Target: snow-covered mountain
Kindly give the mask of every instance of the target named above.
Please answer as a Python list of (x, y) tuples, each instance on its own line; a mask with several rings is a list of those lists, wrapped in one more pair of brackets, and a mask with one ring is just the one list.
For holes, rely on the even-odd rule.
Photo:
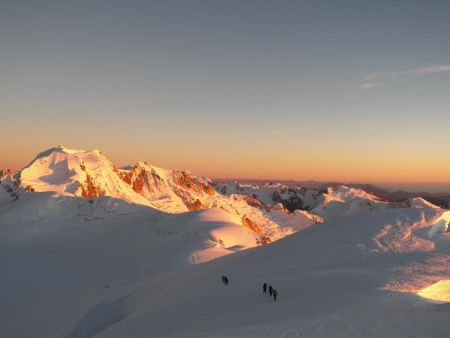
[(147, 200), (133, 191), (132, 187), (121, 179), (118, 171), (114, 166), (99, 150), (87, 151), (66, 148), (62, 146), (58, 146), (47, 150), (37, 155), (35, 159), (18, 173), (21, 185), (38, 192), (48, 191), (55, 192), (61, 195), (87, 197), (85, 198), (104, 196), (109, 196), (121, 199), (131, 203), (135, 203), (149, 205)]
[(281, 203), (288, 211), (303, 210), (310, 212), (310, 214), (319, 216), (325, 219), (345, 216), (368, 211), (379, 210), (393, 208), (439, 208), (422, 198), (409, 198), (399, 202), (391, 202), (358, 188), (351, 187), (344, 185), (332, 185), (324, 189), (301, 187), (292, 187), (279, 183), (267, 183), (262, 185), (246, 184), (242, 184), (238, 182), (221, 182), (215, 184), (217, 190), (226, 195), (236, 193), (245, 194), (259, 200), (268, 207)]
[(130, 203), (148, 206), (169, 213), (180, 213), (190, 211), (216, 208), (224, 210), (240, 221), (241, 225), (251, 230), (258, 235), (260, 243), (266, 243), (280, 238), (321, 221), (320, 217), (304, 212), (298, 212), (287, 215), (289, 211), (275, 207), (273, 211), (259, 200), (247, 195), (239, 194), (224, 195), (217, 192), (208, 179), (200, 178), (187, 171), (168, 170), (157, 167), (145, 162), (140, 162), (131, 167), (118, 169), (98, 150), (88, 151), (66, 148), (62, 146), (58, 146), (49, 149), (37, 155), (31, 163), (17, 173), (5, 175), (5, 182), (13, 180), (15, 189), (20, 189), (24, 191), (51, 192), (61, 196), (83, 197), (91, 199), (95, 197), (110, 197)]
[(408, 198), (400, 203), (402, 207), (413, 208), (439, 208), (439, 207), (431, 203), (423, 198), (419, 197), (414, 197), (412, 198)]
[(205, 209), (197, 200), (197, 195), (215, 195), (215, 191), (206, 180), (198, 178), (186, 171), (178, 171), (166, 170), (152, 166), (146, 163), (138, 163), (130, 169), (118, 169), (98, 150), (88, 151), (69, 149), (62, 146), (58, 146), (42, 152), (26, 167), (19, 172), (20, 181), (22, 186), (26, 186), (35, 191), (49, 191), (56, 192), (61, 195), (88, 197), (109, 196), (122, 199), (128, 202), (152, 206), (159, 204), (168, 212), (180, 212), (190, 210)]
[(157, 167), (145, 162), (139, 162), (127, 168), (118, 168), (98, 150), (88, 151), (73, 149), (57, 146), (41, 153), (27, 166), (16, 173), (3, 173), (4, 186), (9, 190), (12, 198), (18, 199), (21, 194), (28, 191), (45, 192), (53, 192), (60, 196), (77, 196), (87, 198), (107, 196), (128, 202), (147, 206), (170, 213), (176, 213), (213, 208), (219, 208), (240, 219), (241, 224), (258, 234), (262, 243), (278, 239), (328, 218), (339, 217), (367, 211), (397, 207), (420, 208), (435, 208), (432, 204), (422, 199), (412, 198), (400, 203), (391, 203), (363, 190), (342, 185), (322, 190), (312, 188), (298, 187), (293, 188), (279, 183), (256, 185), (241, 184), (237, 182), (213, 184), (209, 179), (200, 178), (187, 171), (168, 170)]
[(329, 187), (326, 193), (323, 193), (318, 204), (312, 209), (312, 212), (326, 218), (332, 218), (351, 215), (365, 211), (370, 211), (391, 208), (397, 206), (381, 200), (377, 197), (360, 189), (350, 188), (346, 186), (340, 186), (336, 188)]
[(275, 203), (282, 203), (286, 209), (290, 211), (299, 210), (310, 210), (317, 206), (320, 202), (322, 192), (314, 188), (294, 187), (296, 188), (290, 187), (281, 183), (268, 182), (261, 185), (249, 184), (245, 184), (236, 181), (232, 182), (223, 182), (215, 183), (215, 186), (218, 191), (225, 195), (240, 194), (248, 195), (258, 199), (267, 206), (273, 205)]

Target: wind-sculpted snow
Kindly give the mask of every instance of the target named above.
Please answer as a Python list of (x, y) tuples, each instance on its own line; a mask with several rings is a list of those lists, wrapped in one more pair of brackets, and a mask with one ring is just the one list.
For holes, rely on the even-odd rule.
[(434, 242), (415, 234), (425, 227), (429, 229), (429, 221), (426, 220), (424, 215), (422, 212), (422, 218), (418, 221), (413, 223), (397, 220), (392, 224), (387, 224), (373, 237), (373, 241), (377, 250), (384, 252), (388, 252), (391, 251), (401, 253), (419, 251), (432, 251), (435, 247)]
[(425, 213), (422, 213), (421, 219), (411, 224), (398, 220), (393, 224), (387, 224), (374, 238), (374, 243), (377, 249), (386, 253), (391, 252), (402, 254), (423, 252), (428, 253), (419, 259), (414, 260), (396, 268), (398, 272), (392, 276), (383, 288), (387, 290), (403, 292), (418, 292), (422, 289), (438, 281), (450, 279), (450, 233), (439, 232), (439, 236), (429, 234), (434, 232), (435, 227), (440, 224), (448, 218), (448, 212), (444, 212), (438, 217), (430, 220), (425, 218)]

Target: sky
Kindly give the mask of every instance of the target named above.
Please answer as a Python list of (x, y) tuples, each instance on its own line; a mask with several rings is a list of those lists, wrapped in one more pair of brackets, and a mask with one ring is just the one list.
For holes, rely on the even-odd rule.
[(166, 168), (187, 169), (201, 176), (216, 177), (351, 181), (356, 182), (450, 182), (450, 1), (299, 1), (233, 1), (170, 1), (95, 1), (10, 1), (0, 0), (0, 167), (18, 169), (29, 163), (38, 152), (59, 144), (70, 148), (99, 149), (118, 166), (144, 161)]

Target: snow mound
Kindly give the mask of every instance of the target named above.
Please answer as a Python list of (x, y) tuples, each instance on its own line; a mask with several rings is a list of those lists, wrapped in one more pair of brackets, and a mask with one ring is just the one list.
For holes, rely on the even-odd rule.
[(189, 258), (191, 262), (198, 264), (238, 251), (254, 247), (258, 245), (259, 236), (252, 230), (242, 226), (239, 218), (233, 216), (223, 210), (214, 208), (200, 212), (198, 221), (200, 225), (204, 223), (212, 225), (212, 228), (207, 230), (210, 235), (209, 244), (205, 244), (206, 248), (193, 252)]

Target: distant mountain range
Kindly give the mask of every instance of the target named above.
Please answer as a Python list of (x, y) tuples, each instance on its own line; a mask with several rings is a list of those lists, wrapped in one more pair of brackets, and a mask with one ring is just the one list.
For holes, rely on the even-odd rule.
[(21, 195), (34, 192), (53, 192), (60, 196), (72, 196), (90, 199), (103, 196), (107, 196), (122, 200), (128, 203), (142, 205), (173, 214), (189, 211), (219, 208), (239, 219), (241, 224), (258, 234), (261, 243), (276, 240), (304, 228), (327, 219), (354, 214), (365, 211), (393, 208), (428, 208), (447, 207), (448, 201), (443, 197), (403, 192), (388, 192), (372, 185), (353, 184), (347, 185), (335, 183), (285, 181), (281, 182), (263, 182), (259, 181), (243, 182), (214, 181), (198, 177), (188, 171), (169, 170), (160, 168), (145, 162), (139, 162), (132, 166), (118, 168), (99, 150), (86, 151), (58, 146), (41, 152), (24, 168), (14, 173), (2, 170), (0, 176), (4, 190), (10, 191), (12, 200), (18, 200)]
[(331, 181), (326, 182), (316, 181), (279, 180), (238, 179), (228, 179), (216, 178), (212, 180), (217, 183), (236, 182), (243, 184), (261, 185), (273, 183), (279, 183), (291, 188), (302, 187), (316, 189), (320, 191), (326, 191), (328, 187), (332, 187), (345, 186), (365, 190), (365, 191), (377, 196), (382, 199), (393, 202), (400, 202), (410, 198), (419, 197), (427, 200), (427, 201), (443, 208), (447, 208), (450, 204), (450, 192), (436, 193), (427, 192), (425, 191), (417, 192), (401, 190), (390, 191), (372, 184), (356, 183), (346, 183)]

